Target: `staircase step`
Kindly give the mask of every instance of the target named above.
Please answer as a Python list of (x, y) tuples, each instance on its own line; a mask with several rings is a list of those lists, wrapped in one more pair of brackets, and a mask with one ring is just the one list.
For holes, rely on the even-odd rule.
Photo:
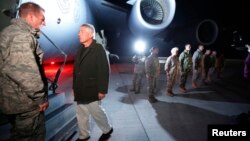
[(65, 104), (65, 93), (62, 93), (58, 94), (53, 94), (49, 95), (48, 100), (49, 98), (49, 106), (47, 110), (45, 111), (45, 115), (47, 115), (52, 112), (59, 108)]
[(78, 138), (76, 137), (77, 135), (78, 128), (77, 124), (77, 120), (76, 117), (75, 117), (58, 132), (57, 133), (57, 134), (50, 138), (49, 141), (70, 141), (74, 139), (74, 138)]
[[(66, 104), (52, 112), (47, 115), (46, 116), (46, 131), (48, 131), (46, 135), (46, 140), (48, 140), (57, 134), (71, 121), (75, 118), (76, 114), (75, 109), (75, 105), (73, 104)], [(63, 136), (62, 134), (61, 136)]]

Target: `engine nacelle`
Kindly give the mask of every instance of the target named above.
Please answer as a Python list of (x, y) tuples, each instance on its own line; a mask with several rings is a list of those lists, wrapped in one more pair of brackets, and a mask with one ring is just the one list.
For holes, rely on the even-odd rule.
[(164, 29), (170, 24), (173, 19), (175, 13), (176, 5), (175, 0), (137, 0), (132, 9), (131, 14), (129, 18), (129, 26), (131, 31), (136, 35), (150, 36), (154, 35), (158, 33)]
[(210, 19), (206, 19), (202, 21), (198, 24), (198, 25), (196, 29), (196, 38), (199, 43), (205, 45), (209, 45), (213, 43), (214, 43), (217, 38), (218, 34), (218, 27), (215, 21), (214, 21)]

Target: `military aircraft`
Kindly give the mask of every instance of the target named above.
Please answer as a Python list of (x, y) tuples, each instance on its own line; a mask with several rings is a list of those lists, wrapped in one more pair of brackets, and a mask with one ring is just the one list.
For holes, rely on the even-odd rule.
[(17, 10), (19, 5), (28, 1), (32, 1), (42, 6), (45, 10), (46, 26), (42, 28), (42, 34), (40, 35), (39, 42), (45, 53), (44, 60), (44, 64), (48, 66), (54, 63), (59, 64), (59, 66), (53, 75), (49, 77), (51, 84), (51, 88), (54, 94), (58, 86), (58, 80), (65, 64), (73, 61), (77, 50), (80, 44), (78, 40), (78, 34), (80, 25), (84, 23), (92, 23), (96, 28), (98, 42), (102, 44), (111, 58), (126, 60), (127, 57), (134, 53), (133, 44), (136, 40), (141, 39), (146, 40), (148, 49), (153, 46), (158, 46), (160, 49), (160, 56), (168, 56), (172, 47), (177, 46), (183, 49), (185, 43), (191, 43), (193, 47), (192, 49), (195, 50), (198, 44), (202, 44), (209, 48), (219, 51), (224, 51), (231, 57), (236, 57), (241, 56), (241, 51), (235, 52), (237, 50), (244, 50), (239, 48), (245, 43), (249, 42), (249, 28), (249, 9), (246, 2), (239, 2), (223, 0), (131, 0), (0, 0), (0, 19), (0, 30), (9, 24), (10, 19), (17, 17)]
[(245, 2), (231, 2), (224, 0), (219, 2), (214, 0), (52, 0), (1, 0), (0, 13), (1, 20), (0, 29), (8, 25), (11, 18), (17, 17), (17, 9), (20, 4), (28, 1), (32, 1), (39, 4), (45, 9), (46, 25), (42, 30), (39, 41), (45, 53), (44, 64), (58, 63), (62, 65), (55, 75), (55, 80), (57, 80), (65, 63), (73, 61), (76, 51), (79, 46), (78, 36), (79, 26), (83, 23), (90, 23), (95, 25), (98, 34), (97, 39), (105, 48), (110, 56), (116, 58), (125, 58), (133, 53), (133, 43), (139, 39), (144, 39), (148, 45), (148, 49), (153, 46), (157, 46), (161, 48), (160, 56), (167, 56), (170, 54), (169, 49), (175, 46), (183, 48), (185, 43), (191, 43), (194, 50), (198, 44), (202, 44), (209, 48), (219, 51), (226, 51), (229, 57), (236, 57), (241, 56), (238, 51), (245, 50), (244, 44), (248, 43), (250, 32), (248, 27), (249, 23), (249, 8), (247, 8)]
[[(164, 0), (55, 0), (51, 1), (47, 0), (31, 0), (41, 5), (45, 9), (46, 25), (42, 30), (43, 34), (40, 38), (40, 43), (45, 52), (45, 63), (56, 62), (63, 62), (65, 56), (61, 51), (67, 55), (67, 60), (73, 60), (76, 50), (79, 45), (77, 34), (81, 23), (91, 23), (95, 25), (99, 33), (104, 29), (108, 42), (108, 47), (113, 51), (119, 54), (125, 48), (131, 50), (132, 43), (138, 38), (143, 38), (148, 41), (150, 45), (156, 45), (164, 48), (163, 51), (166, 51), (173, 46), (177, 46), (181, 47), (188, 42), (195, 45), (202, 44), (213, 47), (221, 45), (221, 39), (225, 31), (233, 37), (233, 32), (237, 30), (246, 36), (248, 30), (244, 29), (247, 24), (247, 14), (249, 11), (243, 2), (236, 3), (223, 0), (219, 2), (212, 0)], [(4, 16), (3, 13), (13, 18), (19, 5), (30, 0), (3, 0), (1, 3), (2, 17)], [(4, 18), (4, 22), (9, 19)], [(4, 26), (1, 23), (1, 28)], [(59, 48), (58, 50), (55, 46)]]
[(183, 49), (185, 43), (191, 43), (195, 51), (197, 44), (202, 44), (211, 49), (227, 53), (226, 55), (230, 57), (238, 57), (243, 55), (238, 51), (246, 50), (244, 44), (248, 43), (250, 34), (248, 26), (250, 21), (248, 16), (249, 10), (244, 2), (231, 2), (224, 0), (219, 2), (214, 0), (52, 0), (1, 0), (1, 19), (0, 29), (9, 24), (10, 19), (17, 17), (17, 10), (19, 5), (28, 1), (32, 1), (39, 4), (45, 9), (46, 25), (42, 30), (39, 41), (41, 46), (45, 53), (44, 60), (44, 65), (56, 63), (61, 65), (53, 76), (49, 78), (52, 83), (51, 88), (55, 90), (62, 70), (66, 62), (73, 62), (76, 51), (80, 44), (78, 40), (78, 36), (79, 26), (84, 23), (90, 23), (95, 25), (97, 33), (97, 41), (103, 45), (111, 58), (124, 60), (134, 53), (133, 43), (140, 39), (147, 41), (147, 49), (153, 46), (157, 46), (161, 49), (160, 56), (168, 56), (172, 47), (176, 46)]

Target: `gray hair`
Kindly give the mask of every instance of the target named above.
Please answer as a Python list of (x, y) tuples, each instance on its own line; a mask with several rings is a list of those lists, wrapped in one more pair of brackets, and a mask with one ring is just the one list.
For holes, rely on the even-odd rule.
[(91, 24), (89, 24), (85, 23), (87, 24), (82, 24), (81, 27), (87, 27), (95, 40), (95, 27)]
[(179, 48), (177, 47), (175, 47), (171, 49), (171, 54), (173, 54), (178, 51), (179, 51)]

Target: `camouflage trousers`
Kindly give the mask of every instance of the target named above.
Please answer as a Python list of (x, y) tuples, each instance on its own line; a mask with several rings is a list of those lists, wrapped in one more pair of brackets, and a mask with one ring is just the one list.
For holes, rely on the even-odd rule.
[(148, 92), (149, 96), (153, 96), (156, 92), (156, 91), (157, 77), (153, 77), (153, 78), (148, 79)]
[(140, 91), (142, 78), (144, 74), (142, 73), (135, 73), (133, 79), (133, 88), (132, 89), (136, 91)]
[(177, 72), (174, 72), (168, 75), (167, 76), (167, 92), (172, 92), (173, 87), (175, 83), (177, 76)]
[(179, 86), (183, 88), (185, 88), (186, 83), (188, 76), (190, 72), (191, 71), (183, 71), (185, 72), (181, 72), (180, 78), (180, 82)]
[(44, 112), (40, 112), (37, 110), (36, 110), (24, 113), (9, 115), (7, 115), (7, 116), (12, 126), (11, 132), (11, 136), (10, 141), (44, 141), (45, 139), (45, 125)]
[(202, 73), (201, 68), (197, 68), (199, 69), (193, 69), (193, 73), (192, 80), (193, 83), (197, 83), (198, 79), (201, 77)]

